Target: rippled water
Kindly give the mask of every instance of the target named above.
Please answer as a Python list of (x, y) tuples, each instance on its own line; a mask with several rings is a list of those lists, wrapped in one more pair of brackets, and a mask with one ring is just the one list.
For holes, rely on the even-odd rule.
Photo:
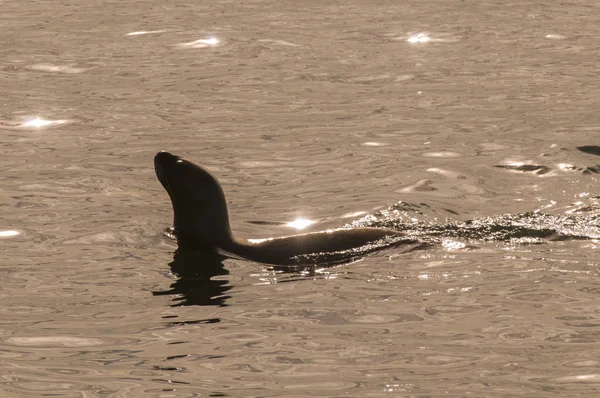
[[(600, 79), (600, 6), (594, 1), (553, 2), (427, 1), (280, 2), (74, 1), (0, 1), (1, 166), (0, 396), (130, 397), (255, 396), (451, 397), (472, 396), (597, 396), (600, 385), (599, 241), (600, 187)], [(155, 177), (151, 158), (162, 148), (204, 165), (220, 179), (228, 199), (233, 231), (239, 236), (260, 237), (298, 233), (286, 224), (300, 217), (314, 221), (304, 232), (352, 223), (399, 228), (432, 244), (427, 248), (405, 252), (390, 249), (339, 267), (298, 271), (273, 269), (254, 263), (226, 259), (224, 269), (194, 268), (208, 260), (174, 253), (175, 244), (163, 234), (172, 218), (168, 197)]]

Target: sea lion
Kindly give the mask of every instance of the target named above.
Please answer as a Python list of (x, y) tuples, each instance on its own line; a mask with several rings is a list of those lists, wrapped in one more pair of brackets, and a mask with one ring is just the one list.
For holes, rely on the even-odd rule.
[(226, 258), (235, 258), (273, 265), (289, 266), (300, 265), (332, 265), (352, 261), (374, 251), (384, 248), (403, 244), (419, 246), (420, 242), (394, 230), (375, 228), (342, 228), (285, 237), (246, 240), (234, 238), (230, 229), (227, 207), (224, 193), (217, 179), (201, 167), (178, 156), (163, 151), (156, 154), (154, 161), (156, 175), (170, 197), (174, 214), (173, 227), (180, 248), (199, 249), (208, 253), (215, 253)]

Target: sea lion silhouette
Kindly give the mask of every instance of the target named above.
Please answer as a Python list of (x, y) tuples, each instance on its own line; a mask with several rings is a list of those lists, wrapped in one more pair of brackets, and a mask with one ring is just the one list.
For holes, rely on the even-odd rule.
[(420, 242), (394, 230), (375, 228), (341, 228), (284, 237), (246, 240), (234, 238), (231, 231), (225, 197), (222, 189), (216, 178), (203, 168), (178, 156), (163, 151), (156, 154), (154, 161), (156, 175), (170, 197), (174, 213), (173, 228), (180, 248), (195, 249), (215, 253), (226, 258), (233, 258), (273, 265), (289, 266), (306, 265), (333, 265), (353, 261), (369, 253), (392, 246), (407, 245), (420, 246)]

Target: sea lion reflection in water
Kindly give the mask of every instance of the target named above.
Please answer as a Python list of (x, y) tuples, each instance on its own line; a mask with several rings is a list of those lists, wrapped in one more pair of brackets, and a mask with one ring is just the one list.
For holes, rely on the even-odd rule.
[(333, 265), (353, 261), (369, 253), (393, 246), (421, 246), (420, 242), (394, 230), (375, 228), (342, 228), (285, 237), (246, 240), (234, 238), (230, 229), (228, 214), (224, 193), (216, 178), (203, 168), (178, 156), (165, 152), (159, 152), (154, 158), (155, 170), (158, 178), (169, 195), (173, 206), (174, 216), (173, 227), (180, 248), (195, 249), (215, 253), (226, 258), (233, 258), (280, 266)]

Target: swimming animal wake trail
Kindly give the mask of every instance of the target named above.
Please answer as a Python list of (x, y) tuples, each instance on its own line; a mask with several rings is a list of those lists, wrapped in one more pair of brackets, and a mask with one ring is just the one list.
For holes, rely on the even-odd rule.
[(419, 206), (400, 202), (383, 211), (368, 216), (336, 229), (283, 237), (256, 239), (240, 239), (233, 236), (230, 227), (225, 195), (217, 179), (208, 171), (192, 162), (167, 152), (158, 152), (154, 159), (156, 175), (171, 199), (173, 210), (173, 234), (176, 238), (180, 249), (198, 250), (215, 256), (215, 259), (234, 258), (278, 266), (329, 266), (354, 261), (374, 252), (388, 248), (404, 251), (421, 249), (440, 242), (445, 237), (471, 242), (506, 241), (517, 243), (535, 243), (551, 240), (582, 239), (600, 239), (600, 198), (591, 198), (592, 202), (585, 210), (579, 213), (556, 215), (534, 212), (505, 215), (462, 221), (427, 222), (415, 221), (414, 215), (403, 217), (412, 212), (420, 213)]

